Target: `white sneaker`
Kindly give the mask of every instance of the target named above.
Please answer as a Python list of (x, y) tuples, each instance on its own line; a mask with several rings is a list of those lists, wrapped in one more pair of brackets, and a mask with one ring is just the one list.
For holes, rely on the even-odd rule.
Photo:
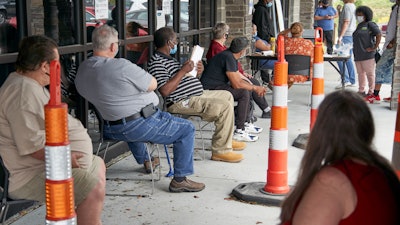
[(245, 130), (247, 133), (251, 133), (256, 134), (261, 133), (263, 130), (263, 128), (257, 126), (252, 123), (250, 123), (246, 122), (245, 125)]
[(258, 136), (254, 135), (251, 135), (246, 132), (245, 131), (240, 129), (236, 129), (234, 133), (233, 138), (235, 141), (248, 142), (253, 142), (258, 140)]

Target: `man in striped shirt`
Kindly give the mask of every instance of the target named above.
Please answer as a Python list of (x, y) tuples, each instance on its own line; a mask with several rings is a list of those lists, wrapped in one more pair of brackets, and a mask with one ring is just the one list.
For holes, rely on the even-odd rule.
[[(234, 122), (233, 99), (232, 95), (226, 91), (212, 91), (204, 90), (198, 78), (189, 74), (195, 66), (193, 62), (189, 60), (182, 65), (174, 58), (169, 54), (175, 54), (177, 49), (177, 37), (172, 28), (164, 27), (157, 30), (154, 34), (154, 42), (157, 49), (148, 64), (148, 71), (156, 78), (158, 85), (158, 89), (162, 96), (166, 98), (166, 105), (169, 112), (179, 114), (200, 116), (203, 120), (215, 123), (215, 131), (212, 138), (212, 160), (228, 162), (239, 162), (243, 159), (243, 155), (235, 153), (231, 150), (241, 150), (245, 148), (245, 143), (232, 140), (234, 128)], [(196, 64), (197, 72), (197, 76), (201, 74), (204, 68), (201, 62)]]

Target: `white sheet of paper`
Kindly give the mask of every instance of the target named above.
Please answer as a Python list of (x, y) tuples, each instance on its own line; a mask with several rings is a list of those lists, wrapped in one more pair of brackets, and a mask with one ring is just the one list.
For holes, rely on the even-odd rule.
[(196, 77), (197, 73), (197, 66), (196, 68), (197, 63), (201, 60), (204, 52), (204, 48), (198, 45), (195, 45), (193, 48), (192, 53), (190, 59), (190, 60), (194, 62), (195, 67), (193, 69), (189, 74), (195, 77)]

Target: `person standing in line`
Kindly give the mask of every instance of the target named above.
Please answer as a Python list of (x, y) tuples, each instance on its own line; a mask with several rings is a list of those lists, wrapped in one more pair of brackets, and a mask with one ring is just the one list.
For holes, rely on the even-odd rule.
[[(338, 38), (337, 45), (349, 45), (350, 49), (350, 53), (351, 59), (347, 60), (345, 66), (346, 70), (344, 70), (343, 62), (338, 62), (339, 70), (342, 75), (344, 71), (344, 78), (345, 86), (353, 86), (354, 88), (356, 82), (355, 77), (354, 64), (352, 55), (353, 55), (352, 49), (353, 47), (353, 39), (352, 35), (356, 28), (356, 22), (355, 11), (356, 7), (354, 3), (355, 0), (343, 0), (345, 4), (339, 15)], [(342, 89), (342, 84), (339, 84), (335, 89)]]
[[(372, 22), (373, 13), (370, 7), (364, 6), (359, 6), (356, 10), (356, 14), (358, 23), (359, 23), (356, 30), (353, 34), (354, 58), (358, 76), (359, 86), (358, 93), (362, 96), (368, 98), (371, 94), (372, 96), (375, 84), (375, 54), (379, 46), (381, 38), (381, 33), (379, 28), (376, 23)], [(366, 93), (367, 83), (368, 81), (367, 95)]]
[(317, 27), (321, 27), (323, 30), (323, 37), (327, 47), (327, 54), (332, 54), (333, 50), (333, 39), (334, 23), (334, 19), (339, 16), (338, 15), (337, 11), (330, 5), (330, 1), (328, 0), (322, 0), (321, 3), (322, 7), (318, 7), (315, 12), (314, 19), (317, 23)]
[(320, 105), (316, 122), (310, 134), (308, 143), (301, 164), (296, 184), (291, 192), (283, 202), (280, 218), (282, 225), (353, 225), (357, 224), (368, 225), (400, 225), (400, 182), (393, 167), (388, 160), (379, 154), (373, 147), (373, 140), (375, 133), (374, 120), (369, 107), (360, 95), (352, 91), (344, 90), (334, 92), (326, 96)]
[(253, 14), (252, 21), (252, 23), (256, 25), (257, 27), (257, 32), (259, 37), (264, 40), (268, 42), (270, 42), (270, 37), (275, 37), (274, 26), (273, 24), (274, 22), (272, 11), (273, 10), (272, 5), (273, 7), (273, 0), (259, 0), (257, 4), (254, 6), (255, 10)]
[[(380, 59), (376, 64), (375, 77), (375, 87), (373, 95), (371, 95), (365, 100), (371, 103), (380, 103), (380, 96), (379, 94), (382, 84), (391, 84), (394, 70), (393, 66), (395, 57), (396, 45), (397, 19), (399, 11), (400, 0), (389, 0), (396, 3), (393, 5), (392, 10), (388, 24), (386, 33), (385, 42), (383, 46), (383, 50), (382, 55)], [(389, 97), (382, 99), (385, 101), (389, 101), (392, 99)]]

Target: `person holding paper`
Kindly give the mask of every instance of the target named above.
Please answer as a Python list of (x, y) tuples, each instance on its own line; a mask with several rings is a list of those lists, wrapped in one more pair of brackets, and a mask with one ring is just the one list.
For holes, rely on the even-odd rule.
[[(243, 159), (243, 155), (235, 153), (231, 150), (243, 150), (245, 147), (245, 143), (232, 141), (234, 125), (233, 96), (227, 91), (205, 91), (198, 78), (187, 74), (192, 71), (195, 66), (194, 62), (190, 60), (181, 65), (179, 61), (169, 55), (176, 53), (178, 43), (176, 34), (172, 28), (168, 27), (163, 27), (154, 32), (154, 43), (157, 49), (148, 64), (148, 70), (157, 80), (159, 93), (165, 98), (165, 103), (169, 112), (187, 115), (194, 115), (202, 117), (203, 121), (214, 122), (215, 126), (215, 131), (212, 138), (212, 155), (211, 160), (227, 162), (239, 162)], [(202, 74), (204, 68), (200, 60), (196, 65), (197, 75)]]

